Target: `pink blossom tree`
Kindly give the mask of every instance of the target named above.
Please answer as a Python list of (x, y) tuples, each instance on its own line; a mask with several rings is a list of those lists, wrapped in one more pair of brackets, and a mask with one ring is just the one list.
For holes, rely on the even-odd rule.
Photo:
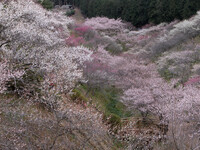
[(77, 46), (81, 45), (85, 43), (85, 39), (84, 41), (83, 37), (75, 37), (75, 35), (72, 35), (66, 39), (66, 44), (69, 46)]

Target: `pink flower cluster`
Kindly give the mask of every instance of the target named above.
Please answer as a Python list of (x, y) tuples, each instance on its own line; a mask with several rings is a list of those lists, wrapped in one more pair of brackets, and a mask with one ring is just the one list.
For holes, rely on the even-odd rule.
[(82, 25), (80, 26), (79, 26), (74, 29), (77, 34), (82, 35), (83, 35), (92, 29), (91, 27), (83, 25)]
[(80, 36), (78, 37), (74, 36), (76, 35), (72, 35), (66, 39), (66, 44), (69, 46), (74, 46), (74, 47), (84, 44), (85, 42), (84, 38)]
[(185, 81), (184, 86), (186, 86), (194, 84), (200, 82), (200, 76), (196, 77), (189, 79), (186, 83)]

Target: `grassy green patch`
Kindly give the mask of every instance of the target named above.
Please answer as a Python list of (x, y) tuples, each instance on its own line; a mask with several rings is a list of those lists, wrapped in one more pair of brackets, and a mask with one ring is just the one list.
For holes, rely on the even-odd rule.
[[(97, 88), (90, 92), (89, 91), (89, 95), (92, 99), (94, 103), (98, 103), (99, 106), (102, 111), (107, 115), (113, 114), (121, 118), (128, 117), (132, 116), (130, 115), (132, 114), (128, 111), (127, 110), (125, 105), (119, 101), (119, 97), (122, 91), (114, 87), (109, 87), (104, 89)], [(84, 88), (86, 90), (88, 89), (86, 85)]]
[(89, 87), (86, 86), (88, 85), (82, 85), (78, 88), (73, 90), (74, 95), (73, 93), (71, 96), (72, 100), (77, 100), (77, 99), (88, 102), (95, 105), (104, 115), (104, 120), (108, 119), (107, 122), (107, 123), (111, 125), (111, 127), (116, 127), (116, 126), (120, 127), (121, 125), (121, 119), (123, 118), (127, 118), (132, 116), (131, 112), (127, 110), (126, 106), (118, 100), (121, 92), (121, 90), (117, 89), (114, 87), (109, 87), (104, 89), (98, 88), (92, 89), (94, 90), (88, 91)]
[(74, 101), (83, 102), (88, 102), (88, 98), (83, 95), (81, 91), (82, 90), (76, 89), (75, 88), (72, 92), (74, 93), (71, 95), (71, 99)]

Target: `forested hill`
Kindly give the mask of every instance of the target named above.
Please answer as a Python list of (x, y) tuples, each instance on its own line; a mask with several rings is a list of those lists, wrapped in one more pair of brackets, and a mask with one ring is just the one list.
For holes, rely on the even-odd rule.
[(196, 13), (196, 11), (200, 9), (200, 1), (198, 0), (51, 0), (56, 4), (62, 4), (66, 3), (75, 5), (79, 7), (84, 15), (88, 17), (103, 16), (105, 16), (111, 18), (122, 18), (122, 19), (132, 23), (135, 26), (139, 27), (144, 25), (148, 23), (151, 23), (158, 24), (162, 22), (170, 22), (174, 20), (175, 19), (179, 19), (181, 20), (190, 17)]

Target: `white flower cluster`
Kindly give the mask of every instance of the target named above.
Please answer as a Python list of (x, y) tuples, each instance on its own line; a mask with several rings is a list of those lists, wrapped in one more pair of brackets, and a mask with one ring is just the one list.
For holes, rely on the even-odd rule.
[(188, 37), (196, 35), (200, 32), (200, 12), (197, 12), (197, 15), (196, 15), (190, 19), (189, 20), (185, 20), (179, 23), (175, 24), (173, 29), (164, 37), (162, 37), (162, 40), (166, 40), (170, 38), (178, 35), (179, 34), (184, 34), (181, 36), (190, 36)]
[[(19, 0), (17, 1), (12, 1), (5, 3), (0, 1), (0, 25), (5, 27), (5, 29), (2, 33), (3, 39), (9, 40), (10, 42), (0, 47), (0, 50), (4, 55), (7, 59), (11, 59), (16, 60), (19, 62), (31, 64), (35, 67), (39, 67), (39, 69), (44, 71), (47, 73), (51, 73), (53, 72), (58, 75), (56, 76), (56, 80), (62, 81), (63, 84), (69, 85), (78, 79), (82, 77), (82, 72), (79, 66), (83, 64), (83, 62), (90, 59), (91, 52), (87, 48), (81, 47), (77, 47), (71, 48), (66, 46), (65, 39), (69, 37), (68, 25), (73, 24), (73, 20), (67, 17), (60, 12), (53, 12), (43, 9), (40, 5), (35, 3), (31, 0)], [(3, 42), (0, 38), (0, 43)]]
[(187, 32), (187, 31), (192, 29), (192, 30), (196, 31), (200, 31), (200, 24), (199, 26), (200, 20), (199, 22), (200, 18), (200, 12), (197, 12), (197, 15), (192, 18), (189, 20), (185, 20), (179, 23), (174, 26), (175, 28), (175, 29), (171, 31), (171, 34), (177, 30), (181, 31), (182, 30), (183, 32)]
[(12, 1), (8, 4), (6, 4), (0, 3), (0, 21), (3, 26), (8, 27), (9, 32), (6, 33), (7, 37), (12, 39), (16, 38), (16, 34), (21, 40), (28, 40), (32, 41), (39, 40), (50, 46), (60, 42), (61, 39), (59, 38), (58, 37), (61, 31), (68, 35), (69, 35), (69, 30), (68, 32), (67, 25), (74, 22), (70, 19), (66, 17), (66, 18), (59, 13), (55, 13), (49, 12), (45, 10), (39, 5), (36, 4), (30, 0), (26, 1), (18, 0), (20, 1)]
[(81, 46), (77, 47), (69, 48), (62, 47), (60, 51), (50, 51), (45, 54), (46, 55), (42, 57), (41, 64), (41, 68), (45, 69), (46, 72), (50, 73), (54, 73), (53, 77), (48, 78), (46, 81), (46, 82), (53, 83), (51, 82), (55, 83), (60, 86), (58, 90), (64, 90), (72, 88), (72, 87), (74, 83), (75, 82), (82, 77), (82, 70), (80, 69), (80, 65), (84, 65), (83, 64), (86, 60), (90, 60), (90, 58), (91, 54), (93, 53), (86, 48)]
[(121, 19), (111, 19), (104, 17), (97, 17), (93, 18), (87, 19), (85, 23), (83, 23), (87, 26), (91, 26), (93, 29), (100, 30), (120, 30), (124, 29), (125, 25), (122, 21)]

